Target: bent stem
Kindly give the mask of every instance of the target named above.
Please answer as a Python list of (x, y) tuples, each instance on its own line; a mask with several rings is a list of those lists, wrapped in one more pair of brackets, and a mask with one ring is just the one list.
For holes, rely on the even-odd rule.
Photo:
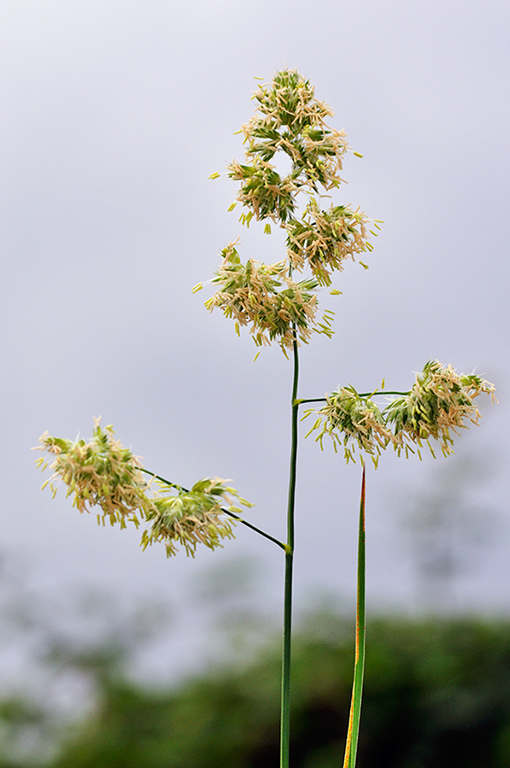
[(361, 705), (363, 685), (365, 654), (365, 466), (363, 465), (359, 521), (358, 550), (356, 628), (354, 677), (353, 685), (348, 730), (343, 768), (355, 768), (359, 732)]
[[(271, 541), (281, 548), (286, 552), (288, 547), (283, 543), (266, 532), (252, 524), (230, 510), (223, 507), (220, 509), (224, 513), (265, 538)], [(167, 480), (161, 476), (150, 471), (142, 467), (138, 467), (141, 471), (160, 481), (168, 486), (187, 493), (189, 490), (180, 485)]]
[[(362, 398), (369, 398), (373, 397), (386, 395), (397, 396), (408, 396), (410, 393), (410, 391), (403, 391), (383, 390), (381, 391), (377, 390), (372, 392), (368, 392), (358, 393), (358, 396)], [(322, 398), (300, 399), (298, 404), (304, 404), (324, 402), (328, 402), (328, 398)]]
[(294, 521), (298, 432), (298, 417), (299, 403), (297, 399), (299, 368), (298, 348), (296, 338), (294, 334), (293, 349), (293, 360), (294, 364), (293, 383), (291, 401), (292, 408), (291, 449), (289, 483), (287, 519), (287, 540), (285, 560), (284, 617), (282, 663), (281, 714), (280, 763), (280, 768), (289, 768), (290, 742), (290, 688), (291, 654), (292, 606), (294, 540)]

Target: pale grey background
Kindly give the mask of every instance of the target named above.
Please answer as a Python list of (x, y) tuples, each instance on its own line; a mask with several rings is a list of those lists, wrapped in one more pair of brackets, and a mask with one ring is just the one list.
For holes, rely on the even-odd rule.
[[(18, 563), (35, 594), (57, 596), (91, 583), (125, 598), (170, 600), (176, 607), (176, 629), (166, 666), (175, 672), (195, 663), (200, 619), (188, 609), (190, 597), (212, 565), (254, 559), (260, 577), (254, 601), (279, 609), (282, 568), (280, 551), (243, 529), (222, 551), (166, 561), (162, 548), (140, 551), (137, 532), (98, 528), (93, 517), (80, 517), (60, 493), (55, 500), (39, 490), (42, 480), (29, 449), (44, 430), (61, 436), (90, 435), (93, 415), (100, 415), (150, 468), (186, 485), (207, 474), (228, 477), (256, 506), (249, 519), (283, 537), (289, 442), (290, 365), (277, 349), (266, 351), (252, 364), (255, 348), (249, 337), (237, 338), (230, 322), (203, 309), (208, 290), (193, 296), (191, 286), (212, 276), (221, 247), (241, 234), (241, 256), (273, 261), (281, 257), (281, 237), (264, 237), (261, 224), (244, 231), (227, 207), (237, 194), (235, 182), (207, 177), (242, 155), (241, 139), (232, 133), (251, 116), (255, 74), (269, 80), (277, 68), (296, 67), (315, 84), (317, 96), (334, 106), (334, 126), (346, 130), (351, 146), (365, 158), (347, 158), (344, 175), (349, 182), (336, 196), (385, 221), (367, 272), (349, 263), (340, 281), (341, 297), (328, 300), (337, 309), (334, 340), (318, 339), (302, 352), (302, 396), (321, 396), (344, 382), (370, 390), (385, 376), (388, 387), (406, 388), (427, 359), (436, 357), (466, 372), (475, 369), (497, 383), (500, 402), (459, 443), (458, 454), (494, 466), (493, 474), (474, 486), (468, 499), (492, 525), (485, 549), (475, 546), (465, 571), (451, 584), (453, 609), (509, 612), (510, 536), (508, 513), (508, 250), (509, 6), (505, 0), (323, 2), (222, 0), (209, 2), (27, 0), (0, 2), (2, 257), (2, 486), (0, 550)], [(303, 607), (325, 592), (340, 595), (350, 608), (354, 592), (355, 536), (359, 467), (346, 468), (341, 458), (303, 442), (300, 447), (296, 588), (296, 604)], [(368, 478), (369, 606), (418, 611), (415, 551), (404, 523), (412, 514), (418, 493), (433, 493), (441, 460), (404, 461), (388, 455)]]

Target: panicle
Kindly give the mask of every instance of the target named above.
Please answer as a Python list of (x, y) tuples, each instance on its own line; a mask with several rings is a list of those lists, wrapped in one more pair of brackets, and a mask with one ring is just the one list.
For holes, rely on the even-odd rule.
[(218, 306), (226, 316), (235, 319), (236, 328), (247, 325), (257, 346), (267, 345), (276, 338), (283, 350), (291, 348), (295, 337), (299, 342), (308, 343), (312, 332), (331, 334), (331, 313), (325, 313), (320, 323), (317, 318), (318, 299), (313, 290), (319, 285), (316, 280), (310, 279), (296, 282), (289, 276), (284, 262), (269, 265), (250, 259), (246, 264), (242, 264), (234, 244), (230, 243), (222, 252), (223, 260), (212, 282), (220, 288), (204, 305), (211, 311)]
[[(316, 439), (320, 444), (322, 449), (324, 436), (328, 435), (332, 440), (335, 451), (341, 446), (344, 450), (344, 456), (347, 463), (355, 460), (355, 448), (371, 456), (376, 466), (379, 454), (393, 438), (386, 424), (382, 413), (377, 405), (370, 397), (362, 396), (351, 386), (346, 386), (328, 395), (326, 399), (326, 404), (316, 413), (317, 419), (306, 437), (313, 432), (318, 432)], [(306, 412), (304, 418), (314, 412), (313, 409)]]
[(161, 482), (157, 482), (159, 491), (152, 508), (147, 517), (151, 527), (142, 534), (142, 548), (159, 541), (165, 544), (167, 556), (171, 556), (177, 553), (177, 544), (183, 546), (187, 555), (195, 556), (196, 546), (201, 543), (211, 549), (222, 546), (222, 539), (233, 538), (233, 530), (236, 520), (227, 514), (225, 506), (228, 512), (240, 513), (240, 509), (232, 503), (232, 497), (236, 497), (244, 506), (252, 506), (238, 495), (236, 490), (225, 485), (224, 481), (219, 478), (211, 479), (207, 478), (197, 482), (188, 490)]
[[(263, 232), (271, 234), (271, 220), (286, 232), (286, 259), (278, 264), (266, 265), (252, 259), (243, 265), (232, 242), (222, 251), (223, 261), (212, 282), (220, 286), (219, 291), (205, 303), (209, 310), (219, 307), (226, 316), (234, 319), (236, 331), (247, 324), (257, 346), (267, 345), (276, 340), (285, 354), (294, 342), (307, 343), (314, 332), (332, 336), (332, 311), (326, 310), (318, 320), (318, 287), (331, 285), (333, 272), (343, 270), (345, 261), (373, 248), (368, 239), (368, 220), (360, 210), (344, 205), (330, 205), (325, 211), (321, 206), (321, 197), (340, 186), (343, 181), (340, 174), (348, 146), (345, 134), (328, 126), (326, 120), (334, 114), (329, 106), (316, 98), (313, 86), (295, 70), (284, 70), (276, 73), (271, 83), (259, 85), (253, 97), (256, 104), (256, 113), (241, 129), (245, 146), (245, 162), (232, 161), (228, 167), (229, 177), (241, 183), (236, 200), (244, 206), (239, 220), (248, 227), (253, 219), (266, 222)], [(287, 174), (280, 173), (275, 162), (277, 154), (284, 155), (290, 168)], [(301, 193), (309, 197), (303, 212), (299, 214), (298, 197)], [(310, 275), (297, 282), (293, 277), (293, 272), (308, 270)]]
[(53, 437), (45, 433), (40, 439), (40, 449), (48, 452), (55, 457), (49, 468), (55, 472), (48, 482), (54, 494), (58, 488), (53, 483), (54, 479), (63, 482), (67, 487), (67, 496), (73, 495), (73, 504), (80, 512), (89, 511), (93, 507), (99, 507), (101, 520), (108, 519), (111, 524), (118, 523), (124, 528), (127, 520), (139, 525), (138, 512), (143, 516), (151, 504), (147, 494), (148, 485), (143, 476), (139, 459), (114, 438), (114, 431), (111, 425), (102, 428), (96, 418), (92, 439), (88, 442), (82, 439), (74, 441)]
[(494, 401), (495, 386), (475, 374), (457, 374), (451, 365), (443, 366), (438, 360), (426, 362), (422, 372), (415, 374), (415, 382), (409, 392), (393, 399), (381, 411), (372, 398), (376, 392), (371, 395), (361, 395), (351, 386), (343, 387), (327, 396), (325, 405), (318, 410), (311, 409), (306, 412), (304, 418), (315, 413), (316, 419), (307, 436), (313, 432), (317, 433), (316, 439), (322, 447), (324, 436), (329, 435), (336, 451), (342, 445), (347, 462), (354, 459), (354, 447), (371, 456), (376, 464), (380, 452), (391, 444), (399, 454), (404, 450), (406, 456), (419, 450), (425, 442), (435, 457), (432, 440), (437, 442), (443, 454), (447, 455), (453, 452), (453, 434), (468, 426), (468, 422), (476, 424), (481, 416), (473, 400), (481, 394), (489, 394)]
[(424, 440), (433, 454), (430, 439), (437, 441), (443, 454), (447, 455), (453, 452), (453, 440), (451, 432), (458, 434), (459, 429), (469, 427), (468, 421), (476, 425), (481, 416), (473, 400), (482, 393), (489, 394), (494, 399), (495, 386), (474, 374), (457, 374), (451, 365), (443, 366), (438, 360), (426, 362), (422, 372), (415, 374), (415, 382), (408, 395), (393, 400), (385, 409), (386, 420), (393, 429), (397, 450), (415, 443), (420, 446)]
[[(176, 554), (178, 543), (183, 546), (187, 554), (194, 556), (197, 544), (202, 543), (212, 549), (222, 545), (220, 540), (233, 537), (235, 518), (228, 514), (242, 511), (232, 503), (234, 498), (245, 506), (252, 506), (220, 478), (199, 480), (190, 490), (158, 478), (143, 468), (138, 458), (114, 439), (114, 431), (111, 425), (103, 429), (96, 418), (93, 436), (88, 443), (83, 440), (72, 441), (43, 434), (38, 449), (49, 452), (54, 458), (50, 466), (54, 474), (43, 486), (49, 485), (55, 495), (58, 486), (52, 483), (56, 478), (67, 486), (67, 495), (73, 495), (73, 503), (80, 512), (89, 511), (94, 507), (99, 509), (98, 522), (119, 523), (123, 529), (129, 520), (136, 525), (145, 524), (141, 543), (144, 548), (157, 541), (165, 543), (167, 556)], [(47, 465), (42, 458), (37, 462), (44, 470)], [(146, 482), (143, 473), (151, 476), (151, 481)]]

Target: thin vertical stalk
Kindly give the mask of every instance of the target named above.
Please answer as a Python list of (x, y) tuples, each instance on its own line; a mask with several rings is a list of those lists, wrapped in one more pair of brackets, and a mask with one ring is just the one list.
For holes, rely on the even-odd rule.
[(297, 400), (299, 369), (298, 346), (294, 336), (293, 349), (293, 355), (294, 369), (291, 401), (292, 413), (290, 467), (287, 517), (287, 539), (285, 561), (284, 616), (282, 664), (281, 715), (280, 764), (280, 768), (289, 768), (290, 750), (290, 689), (291, 655), (292, 607), (294, 538), (294, 518), (297, 460), (298, 425), (298, 414), (299, 404)]
[(355, 768), (359, 731), (364, 672), (365, 652), (365, 531), (365, 466), (363, 466), (359, 521), (358, 550), (356, 628), (354, 678), (352, 694), (348, 730), (343, 768)]

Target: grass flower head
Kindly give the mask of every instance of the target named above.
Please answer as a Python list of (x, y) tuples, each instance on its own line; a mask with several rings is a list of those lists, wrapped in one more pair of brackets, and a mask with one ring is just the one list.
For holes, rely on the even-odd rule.
[[(55, 458), (49, 467), (55, 472), (43, 487), (49, 484), (54, 494), (58, 488), (53, 484), (53, 480), (57, 479), (67, 485), (67, 495), (74, 495), (73, 504), (80, 512), (90, 511), (92, 507), (100, 507), (102, 521), (108, 519), (111, 524), (118, 523), (124, 528), (128, 519), (139, 525), (139, 516), (143, 517), (151, 506), (151, 502), (147, 494), (148, 485), (143, 476), (139, 459), (114, 438), (114, 431), (111, 425), (102, 428), (96, 418), (93, 436), (89, 443), (82, 439), (75, 441), (53, 437), (46, 433), (41, 436), (39, 449), (48, 451)], [(43, 469), (48, 465), (41, 458), (39, 462)]]
[[(252, 506), (235, 489), (225, 485), (224, 481), (217, 478), (200, 480), (188, 490), (157, 477), (143, 468), (138, 458), (114, 439), (113, 426), (102, 428), (96, 419), (93, 437), (88, 443), (83, 440), (72, 441), (44, 434), (40, 439), (39, 449), (47, 451), (55, 457), (49, 467), (55, 473), (43, 486), (49, 485), (55, 495), (58, 486), (52, 483), (57, 478), (67, 486), (67, 495), (74, 495), (73, 503), (80, 512), (89, 511), (94, 507), (99, 507), (98, 522), (119, 523), (123, 529), (128, 521), (133, 521), (137, 527), (142, 523), (148, 527), (143, 531), (141, 544), (143, 548), (157, 541), (164, 542), (168, 556), (177, 554), (177, 544), (181, 543), (188, 555), (194, 555), (197, 544), (202, 543), (212, 549), (221, 546), (221, 539), (233, 537), (233, 529), (239, 508), (232, 503), (235, 498), (244, 506)], [(42, 457), (37, 462), (44, 470), (48, 465)], [(144, 473), (153, 477), (149, 483), (145, 480)]]
[(233, 504), (233, 497), (237, 498), (240, 504), (251, 506), (249, 502), (241, 498), (236, 490), (225, 485), (224, 481), (218, 478), (211, 479), (207, 478), (196, 482), (190, 490), (160, 481), (157, 482), (158, 490), (151, 509), (146, 517), (151, 527), (142, 534), (143, 549), (157, 541), (164, 542), (168, 557), (177, 553), (177, 544), (182, 545), (188, 555), (194, 556), (197, 545), (201, 543), (211, 549), (222, 546), (222, 539), (233, 538), (233, 529), (236, 519), (228, 513), (239, 514), (241, 509)]
[(317, 319), (318, 301), (315, 291), (319, 284), (314, 278), (295, 282), (288, 274), (288, 268), (285, 262), (268, 265), (251, 259), (243, 265), (234, 244), (230, 244), (222, 251), (223, 261), (211, 282), (221, 287), (204, 305), (211, 311), (218, 306), (227, 317), (234, 318), (238, 333), (240, 326), (250, 325), (250, 332), (257, 346), (267, 345), (276, 339), (284, 351), (291, 348), (295, 337), (302, 343), (307, 343), (313, 332), (331, 335), (331, 313), (326, 311), (320, 323)]
[[(331, 321), (333, 313), (327, 309), (319, 320), (316, 288), (331, 285), (333, 272), (342, 270), (346, 260), (373, 248), (367, 237), (367, 219), (362, 212), (343, 205), (332, 205), (325, 211), (320, 206), (320, 197), (341, 184), (342, 160), (348, 148), (346, 135), (329, 127), (325, 121), (334, 114), (329, 106), (316, 98), (312, 85), (295, 70), (283, 70), (276, 73), (271, 83), (259, 86), (253, 97), (257, 105), (255, 115), (241, 129), (246, 147), (244, 163), (233, 161), (228, 167), (230, 177), (242, 183), (236, 199), (245, 206), (239, 220), (248, 226), (252, 220), (270, 219), (286, 231), (286, 259), (278, 264), (266, 265), (251, 259), (243, 266), (233, 242), (222, 250), (223, 262), (212, 281), (220, 290), (205, 303), (209, 310), (219, 306), (226, 316), (235, 319), (237, 333), (241, 325), (251, 325), (250, 332), (257, 346), (267, 345), (276, 340), (286, 355), (294, 342), (307, 343), (314, 331), (332, 337)], [(291, 164), (287, 175), (280, 174), (275, 163), (276, 153), (282, 153)], [(297, 216), (297, 197), (302, 192), (309, 197), (301, 218)], [(310, 274), (300, 281), (294, 281), (293, 272), (306, 270)], [(265, 233), (271, 233), (271, 225), (266, 222)]]
[[(322, 449), (324, 436), (328, 435), (332, 440), (335, 451), (343, 446), (346, 462), (354, 461), (354, 453), (356, 446), (363, 452), (371, 456), (375, 464), (380, 453), (393, 437), (386, 424), (383, 415), (375, 402), (368, 397), (360, 396), (353, 386), (346, 386), (328, 395), (326, 399), (326, 404), (316, 413), (317, 417), (314, 424), (306, 436), (318, 431), (316, 438)], [(304, 419), (314, 411), (310, 410), (305, 413)]]
[(291, 219), (285, 226), (287, 233), (287, 253), (293, 267), (301, 270), (307, 263), (320, 285), (331, 285), (331, 271), (342, 271), (345, 259), (354, 259), (355, 255), (371, 249), (371, 245), (367, 238), (367, 218), (359, 210), (353, 211), (345, 206), (332, 206), (326, 211), (320, 209), (315, 198), (311, 199), (301, 219)]
[(457, 374), (451, 365), (443, 366), (438, 360), (426, 362), (422, 372), (416, 374), (414, 385), (407, 395), (393, 400), (385, 409), (385, 416), (388, 423), (393, 429), (397, 451), (404, 447), (408, 452), (410, 443), (415, 443), (419, 446), (425, 441), (433, 454), (430, 438), (438, 442), (442, 452), (445, 456), (453, 452), (453, 440), (451, 432), (458, 433), (459, 429), (469, 427), (468, 421), (477, 425), (480, 414), (474, 401), (481, 393), (490, 394), (494, 401), (495, 386), (475, 374)]
[(430, 440), (437, 440), (444, 455), (452, 453), (453, 439), (451, 433), (468, 426), (467, 421), (477, 425), (480, 415), (473, 400), (482, 393), (490, 394), (494, 400), (494, 386), (475, 374), (457, 374), (451, 365), (443, 366), (437, 361), (429, 361), (415, 378), (415, 383), (410, 391), (394, 399), (382, 411), (372, 399), (373, 395), (361, 395), (351, 386), (343, 387), (327, 396), (325, 405), (317, 411), (310, 409), (305, 414), (305, 418), (315, 413), (317, 418), (307, 436), (313, 432), (317, 432), (316, 440), (322, 445), (325, 434), (331, 437), (335, 450), (343, 445), (346, 461), (353, 460), (353, 447), (358, 446), (360, 450), (372, 456), (375, 464), (381, 451), (391, 444), (400, 453), (403, 448), (407, 456), (415, 451), (411, 445), (416, 444), (420, 448), (425, 441), (435, 456)]

